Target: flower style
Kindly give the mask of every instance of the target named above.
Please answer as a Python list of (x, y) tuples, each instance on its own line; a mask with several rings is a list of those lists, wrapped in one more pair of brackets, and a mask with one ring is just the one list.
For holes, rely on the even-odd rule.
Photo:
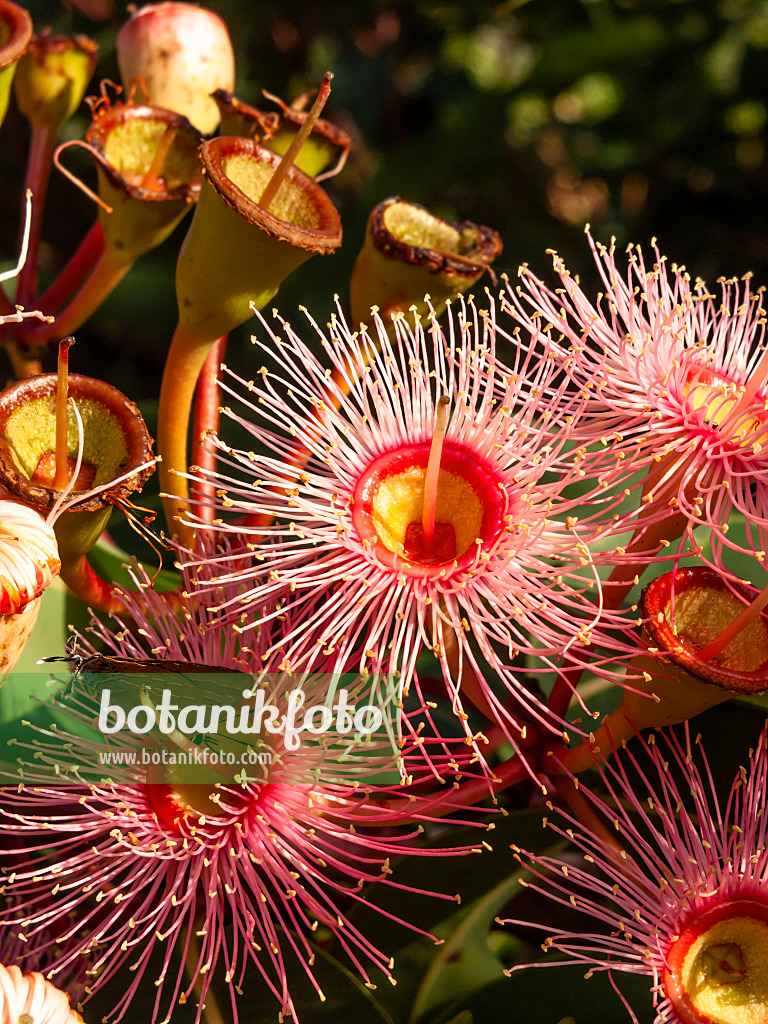
[(670, 520), (665, 531), (646, 536), (646, 547), (653, 548), (703, 523), (714, 528), (713, 547), (714, 567), (722, 567), (722, 548), (739, 548), (739, 541), (726, 536), (732, 509), (745, 515), (748, 549), (762, 558), (768, 539), (768, 389), (765, 382), (768, 358), (762, 355), (765, 329), (762, 288), (753, 289), (749, 274), (740, 281), (720, 280), (720, 295), (713, 295), (701, 279), (692, 280), (684, 267), (668, 266), (654, 243), (654, 265), (648, 268), (641, 247), (629, 246), (626, 276), (616, 262), (614, 242), (608, 249), (588, 237), (605, 290), (593, 304), (556, 254), (553, 263), (563, 286), (553, 291), (524, 265), (520, 270), (521, 286), (509, 291), (506, 306), (515, 320), (534, 332), (563, 368), (584, 391), (593, 415), (580, 421), (579, 442), (586, 444), (611, 436), (624, 447), (637, 470), (648, 469), (643, 502), (667, 509)]
[[(369, 987), (376, 987), (371, 973), (392, 974), (392, 961), (350, 920), (349, 909), (366, 900), (360, 890), (373, 879), (392, 886), (390, 859), (405, 854), (444, 856), (477, 853), (477, 848), (427, 850), (415, 848), (413, 841), (429, 818), (429, 799), (415, 797), (407, 811), (413, 824), (394, 829), (403, 819), (404, 791), (368, 780), (394, 764), (387, 740), (358, 744), (337, 734), (303, 734), (300, 749), (290, 750), (284, 737), (255, 734), (248, 749), (263, 753), (258, 768), (229, 769), (210, 783), (172, 761), (142, 766), (143, 751), (160, 752), (127, 729), (95, 740), (37, 729), (20, 785), (7, 788), (0, 796), (3, 876), (1, 882), (13, 902), (2, 918), (9, 932), (22, 934), (31, 953), (55, 921), (58, 948), (50, 954), (49, 977), (70, 972), (87, 955), (91, 991), (110, 984), (119, 968), (128, 964), (135, 972), (119, 997), (113, 1014), (122, 1019), (154, 952), (161, 951), (153, 1020), (168, 1020), (174, 1005), (196, 993), (201, 1011), (214, 975), (221, 974), (230, 993), (235, 1021), (248, 967), (253, 964), (285, 1013), (296, 1014), (289, 977), (304, 971), (324, 999), (313, 973), (314, 954), (310, 939), (318, 926), (329, 931)], [(154, 591), (147, 589), (129, 607), (136, 619), (132, 636), (100, 624), (94, 629), (115, 655), (146, 659), (160, 655), (174, 672), (183, 672), (173, 656), (180, 656), (192, 671), (206, 665), (244, 671), (253, 656), (230, 631), (207, 628), (205, 605), (188, 596), (181, 611), (173, 612)], [(286, 711), (286, 687), (302, 686), (310, 703), (326, 697), (328, 676), (287, 680), (278, 675), (264, 681), (270, 700)], [(58, 703), (79, 725), (94, 718), (94, 701), (89, 700), (89, 662), (83, 661), (72, 694)], [(211, 739), (224, 751), (234, 747), (235, 738), (223, 728)], [(174, 944), (187, 964), (188, 981), (172, 962)], [(170, 739), (188, 754), (195, 745), (177, 731)], [(105, 779), (104, 753), (116, 754)], [(348, 686), (352, 704), (360, 687)], [(119, 677), (111, 676), (113, 694)]]
[(548, 819), (547, 825), (582, 851), (586, 865), (516, 852), (536, 878), (530, 887), (558, 903), (581, 910), (605, 927), (591, 931), (561, 931), (543, 944), (592, 969), (647, 975), (651, 980), (657, 1024), (756, 1024), (768, 1015), (768, 818), (764, 815), (768, 782), (768, 740), (764, 728), (747, 768), (738, 772), (725, 805), (721, 805), (704, 751), (695, 756), (686, 723), (684, 743), (673, 734), (652, 735), (638, 757), (627, 751), (597, 768), (609, 794), (605, 799), (582, 784), (578, 788), (590, 809), (606, 819), (606, 825), (591, 830), (565, 811), (566, 827)]
[[(608, 446), (597, 452), (569, 445), (582, 400), (571, 397), (550, 361), (529, 354), (527, 338), (514, 338), (506, 366), (497, 358), (495, 313), (462, 303), (460, 313), (451, 313), (445, 333), (433, 314), (426, 328), (416, 316), (411, 327), (403, 315), (393, 319), (394, 340), (376, 315), (373, 333), (351, 333), (342, 317), (334, 315), (327, 335), (307, 316), (334, 368), (328, 370), (285, 320), (279, 335), (261, 318), (268, 337), (260, 346), (279, 360), (280, 372), (261, 371), (247, 383), (229, 371), (221, 386), (245, 406), (245, 414), (223, 411), (256, 439), (257, 451), (237, 451), (213, 436), (221, 472), (213, 477), (223, 508), (248, 517), (246, 523), (218, 524), (220, 532), (244, 537), (255, 556), (245, 567), (226, 555), (209, 585), (240, 585), (235, 597), (219, 604), (222, 621), (246, 608), (275, 604), (277, 615), (293, 609), (298, 626), (277, 636), (266, 654), (281, 657), (284, 668), (306, 670), (329, 655), (344, 665), (356, 657), (358, 671), (382, 674), (401, 693), (407, 693), (421, 648), (431, 649), (439, 660), (456, 711), (465, 719), (458, 679), (478, 706), (501, 721), (514, 743), (521, 727), (515, 715), (542, 720), (546, 712), (511, 662), (535, 656), (539, 675), (586, 656), (575, 640), (624, 650), (610, 629), (624, 625), (619, 615), (601, 617), (595, 565), (610, 558), (617, 533), (628, 526), (617, 510), (629, 472)], [(499, 676), (517, 703), (512, 712), (493, 691), (486, 665)], [(589, 545), (599, 539), (604, 553), (592, 554)], [(610, 674), (598, 656), (592, 669)], [(252, 620), (263, 625), (269, 617), (263, 613)]]
[(0, 964), (0, 1024), (16, 1024), (26, 1020), (34, 1024), (77, 1024), (83, 1020), (80, 1014), (71, 1008), (68, 996), (43, 978), (42, 974), (35, 972), (23, 974), (17, 966), (7, 967)]

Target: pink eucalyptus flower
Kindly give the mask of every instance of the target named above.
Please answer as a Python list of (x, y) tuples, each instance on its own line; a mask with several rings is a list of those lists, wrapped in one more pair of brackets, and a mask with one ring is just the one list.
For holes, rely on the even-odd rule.
[[(430, 796), (407, 796), (403, 787), (372, 781), (396, 766), (389, 738), (373, 733), (367, 742), (332, 731), (302, 734), (300, 748), (291, 750), (284, 734), (252, 733), (248, 750), (269, 754), (256, 768), (221, 768), (213, 781), (200, 780), (172, 763), (144, 766), (142, 750), (158, 753), (160, 747), (126, 728), (95, 740), (37, 728), (20, 784), (0, 793), (1, 883), (13, 902), (1, 922), (34, 952), (56, 921), (58, 947), (50, 952), (50, 976), (70, 972), (87, 955), (91, 991), (110, 985), (121, 966), (135, 970), (116, 998), (115, 1019), (125, 1017), (154, 952), (161, 962), (152, 1021), (169, 1019), (174, 1005), (191, 997), (196, 985), (201, 1006), (212, 980), (219, 975), (230, 991), (234, 1018), (238, 1019), (238, 996), (250, 988), (245, 971), (254, 966), (284, 1014), (297, 1012), (292, 997), (292, 972), (304, 972), (323, 998), (313, 974), (314, 952), (310, 941), (319, 925), (330, 932), (367, 986), (392, 975), (392, 960), (350, 920), (349, 909), (367, 901), (362, 889), (370, 882), (399, 886), (390, 861), (403, 855), (450, 856), (479, 852), (479, 848), (425, 849), (414, 845), (430, 818)], [(137, 620), (116, 632), (101, 624), (93, 628), (105, 647), (100, 670), (112, 669), (111, 686), (133, 666), (103, 663), (110, 654), (169, 667), (182, 674), (203, 666), (249, 673), (243, 681), (266, 687), (267, 700), (285, 714), (291, 691), (300, 686), (310, 706), (327, 698), (329, 676), (259, 675), (260, 661), (233, 631), (210, 626), (205, 603), (196, 597), (188, 570), (182, 607), (174, 611), (137, 575), (144, 592), (130, 607)], [(94, 720), (98, 698), (90, 699), (90, 671), (98, 664), (80, 656), (80, 671), (59, 706), (79, 725)], [(204, 749), (175, 730), (165, 745), (184, 753)], [(223, 727), (214, 738), (220, 752), (234, 749), (234, 737)], [(350, 704), (360, 703), (361, 683), (346, 683)], [(171, 959), (175, 947), (192, 967), (190, 977)], [(106, 769), (104, 754), (118, 755)], [(410, 765), (408, 747), (399, 755)], [(150, 702), (142, 687), (142, 705)]]
[(566, 826), (550, 818), (546, 824), (582, 852), (584, 864), (522, 853), (525, 865), (534, 876), (530, 888), (563, 905), (583, 912), (596, 922), (595, 930), (561, 931), (546, 940), (543, 948), (556, 951), (591, 970), (617, 971), (649, 976), (658, 1024), (755, 1024), (768, 1018), (768, 818), (765, 813), (768, 778), (768, 754), (765, 728), (750, 758), (748, 770), (739, 770), (724, 807), (716, 795), (714, 780), (702, 748), (695, 755), (686, 724), (684, 744), (673, 735), (652, 735), (639, 757), (628, 750), (597, 767), (609, 794), (603, 798), (580, 782), (579, 791), (606, 825), (593, 831), (565, 811)]
[(746, 522), (746, 549), (762, 559), (768, 540), (768, 356), (764, 355), (765, 316), (762, 288), (754, 289), (748, 274), (741, 281), (720, 279), (718, 293), (714, 295), (701, 279), (692, 280), (684, 267), (669, 267), (654, 242), (652, 264), (648, 265), (640, 247), (629, 246), (626, 267), (617, 262), (614, 243), (608, 249), (588, 237), (605, 291), (592, 300), (570, 274), (560, 256), (553, 255), (561, 286), (553, 290), (523, 265), (520, 287), (509, 291), (507, 306), (515, 321), (536, 335), (548, 353), (582, 390), (591, 414), (581, 420), (573, 433), (583, 445), (611, 438), (623, 448), (637, 471), (647, 470), (643, 502), (665, 510), (671, 521), (667, 532), (649, 533), (645, 547), (658, 549), (661, 538), (672, 539), (702, 524), (713, 528), (714, 566), (722, 568), (722, 549), (744, 547), (734, 532), (727, 536), (732, 510), (742, 513)]
[[(218, 530), (250, 540), (251, 560), (222, 555), (208, 585), (240, 586), (230, 601), (215, 601), (223, 623), (247, 608), (275, 607), (274, 615), (294, 614), (295, 626), (274, 638), (266, 654), (293, 670), (311, 669), (321, 658), (358, 659), (357, 670), (389, 677), (396, 692), (407, 693), (422, 648), (437, 655), (456, 712), (466, 720), (458, 679), (478, 706), (501, 721), (513, 740), (520, 721), (536, 717), (552, 726), (541, 703), (513, 662), (535, 657), (538, 676), (586, 660), (585, 645), (623, 653), (628, 643), (610, 631), (628, 628), (619, 614), (601, 616), (597, 565), (615, 555), (618, 533), (628, 527), (618, 510), (630, 472), (608, 446), (596, 452), (572, 446), (583, 400), (571, 397), (556, 365), (529, 352), (528, 338), (514, 337), (505, 365), (497, 355), (495, 312), (479, 312), (472, 303), (449, 316), (445, 332), (433, 316), (428, 325), (396, 318), (392, 340), (376, 315), (373, 333), (351, 333), (342, 318), (334, 316), (326, 334), (307, 316), (331, 364), (327, 368), (284, 320), (275, 332), (261, 319), (268, 337), (261, 347), (275, 355), (281, 368), (246, 382), (229, 372), (221, 385), (245, 410), (224, 412), (253, 435), (256, 451), (239, 451), (212, 437), (221, 471), (206, 478), (216, 484), (223, 509), (249, 517), (251, 526), (221, 524)], [(615, 679), (607, 657), (593, 656), (592, 670)], [(502, 680), (501, 694), (511, 710), (488, 682), (493, 674)], [(254, 627), (269, 621), (263, 611), (252, 618)]]
[(0, 1024), (27, 1024), (77, 1024), (83, 1020), (80, 1014), (71, 1008), (68, 996), (43, 978), (42, 974), (35, 972), (23, 974), (17, 966), (6, 967), (0, 964)]

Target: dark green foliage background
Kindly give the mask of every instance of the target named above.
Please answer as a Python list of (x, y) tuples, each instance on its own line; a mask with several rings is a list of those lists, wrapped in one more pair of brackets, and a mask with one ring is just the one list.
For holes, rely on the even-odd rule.
[[(523, 261), (545, 276), (551, 265), (546, 249), (557, 249), (586, 286), (598, 285), (582, 229), (589, 221), (597, 239), (648, 244), (655, 235), (664, 254), (708, 280), (754, 271), (758, 283), (768, 280), (766, 121), (768, 117), (768, 6), (756, 0), (534, 0), (521, 4), (507, 2), (341, 3), (208, 0), (229, 24), (237, 56), (239, 96), (258, 103), (262, 87), (289, 100), (317, 84), (327, 68), (336, 74), (327, 114), (352, 134), (356, 145), (344, 173), (326, 185), (342, 215), (346, 242), (337, 256), (313, 259), (286, 281), (276, 304), (295, 323), (300, 302), (323, 321), (337, 292), (345, 304), (349, 277), (371, 207), (386, 196), (401, 195), (447, 218), (485, 223), (500, 231), (506, 250), (495, 268), (513, 277)], [(372, 920), (368, 927), (389, 950), (402, 946), (400, 989), (367, 993), (322, 957), (320, 969), (330, 1000), (322, 1009), (310, 991), (299, 993), (304, 1022), (407, 1022), (431, 969), (430, 986), (447, 994), (421, 1017), (421, 1024), (469, 1024), (459, 1011), (471, 1009), (476, 1024), (554, 1024), (570, 1013), (578, 1024), (617, 1024), (629, 1017), (603, 977), (584, 984), (581, 970), (526, 972), (503, 980), (501, 964), (536, 954), (543, 932), (529, 943), (497, 931), (486, 941), (492, 920), (512, 896), (510, 844), (543, 846), (537, 813), (520, 809), (528, 794), (515, 795), (488, 860), (426, 862), (397, 872), (400, 879), (451, 892), (465, 887), (464, 916), (430, 919), (420, 914), (429, 901), (400, 895), (391, 909), (451, 937), (466, 928), (455, 959), (435, 968), (441, 950)], [(71, 367), (114, 383), (151, 412), (176, 316), (172, 274), (184, 224), (164, 246), (143, 258), (78, 336)], [(84, 31), (102, 44), (99, 76), (118, 79), (113, 38), (127, 12), (112, 0), (80, 0), (70, 8), (47, 0), (29, 0), (37, 30)], [(56, 172), (48, 198), (40, 272), (43, 285), (50, 281), (89, 227), (95, 209)], [(12, 105), (0, 134), (0, 253), (9, 267), (17, 250), (28, 128)], [(702, 722), (713, 735), (715, 768), (728, 783), (759, 729), (762, 713), (728, 706)], [(253, 978), (242, 1006), (243, 1024), (277, 1019), (273, 1002)], [(653, 1021), (647, 982), (619, 979), (642, 1024)], [(250, 353), (248, 324), (231, 342), (228, 360), (245, 370), (261, 356)], [(148, 1021), (155, 989), (149, 976), (130, 1018)], [(66, 163), (91, 183), (95, 174), (86, 154), (70, 150)], [(94, 1023), (115, 999), (106, 991), (85, 1014)], [(66, 138), (82, 136), (88, 120), (86, 108), (66, 127)], [(490, 891), (502, 901), (488, 912)], [(547, 908), (526, 906), (542, 920)]]
[[(318, 84), (324, 69), (336, 73), (327, 114), (353, 133), (357, 142), (346, 171), (327, 186), (342, 214), (346, 242), (337, 256), (313, 259), (285, 282), (278, 303), (289, 317), (300, 302), (323, 318), (336, 291), (345, 300), (349, 276), (372, 205), (389, 195), (401, 195), (451, 219), (470, 219), (495, 227), (506, 245), (497, 267), (514, 276), (521, 261), (546, 274), (551, 263), (545, 249), (557, 249), (586, 284), (595, 277), (582, 232), (587, 220), (599, 239), (647, 243), (655, 235), (667, 256), (709, 280), (754, 271), (758, 282), (768, 280), (766, 139), (768, 12), (757, 0), (658, 0), (533, 0), (527, 3), (378, 3), (250, 2), (246, 0), (210, 0), (230, 26), (237, 56), (237, 93), (258, 103), (262, 87), (287, 99)], [(80, 335), (72, 364), (82, 372), (100, 373), (138, 399), (155, 397), (165, 351), (176, 320), (171, 275), (184, 224), (161, 250), (145, 256)], [(85, 31), (101, 43), (100, 76), (118, 80), (113, 36), (127, 14), (115, 0), (78, 0), (75, 10), (47, 0), (30, 0), (36, 27)], [(91, 203), (54, 172), (46, 219), (42, 279), (50, 279), (85, 231), (95, 213)], [(0, 137), (0, 252), (9, 259), (16, 249), (27, 127), (12, 106)], [(94, 174), (87, 155), (70, 150), (66, 163), (91, 182)], [(86, 108), (66, 128), (66, 136), (81, 135), (88, 120)], [(99, 22), (85, 16), (81, 8), (99, 15)]]

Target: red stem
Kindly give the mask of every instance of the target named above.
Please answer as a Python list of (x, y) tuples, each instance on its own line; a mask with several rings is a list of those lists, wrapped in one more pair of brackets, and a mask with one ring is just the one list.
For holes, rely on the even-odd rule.
[(549, 749), (542, 760), (542, 765), (547, 775), (552, 778), (557, 774), (576, 774), (595, 767), (600, 760), (607, 760), (622, 743), (631, 739), (637, 734), (637, 730), (620, 707), (608, 717), (591, 737), (575, 747), (568, 748), (559, 744)]
[(552, 775), (550, 780), (571, 810), (585, 828), (610, 848), (621, 854), (622, 847), (616, 833), (610, 829), (577, 787), (573, 778), (562, 775)]
[[(216, 468), (216, 457), (214, 451), (202, 443), (205, 432), (218, 430), (220, 417), (219, 406), (220, 395), (216, 379), (220, 366), (226, 354), (227, 336), (222, 336), (214, 344), (204, 362), (197, 385), (193, 425), (193, 462), (198, 468), (215, 474)], [(214, 502), (216, 497), (216, 487), (213, 482), (207, 480), (195, 483), (191, 504), (193, 514), (207, 522), (211, 522), (215, 516)]]
[[(394, 811), (402, 808), (403, 813), (400, 818), (392, 819), (388, 817), (386, 822), (388, 826), (415, 822), (425, 815), (434, 816), (446, 815), (475, 804), (511, 786), (530, 778), (530, 773), (528, 768), (519, 756), (514, 755), (501, 765), (493, 768), (493, 776), (490, 780), (485, 774), (460, 783), (457, 787), (450, 786), (443, 790), (430, 801), (427, 797), (421, 797), (416, 800), (385, 801), (383, 805)], [(419, 812), (414, 815), (413, 810), (417, 807)]]
[(16, 311), (14, 305), (11, 304), (6, 295), (2, 285), (0, 285), (0, 316), (12, 316)]
[(96, 220), (68, 262), (51, 285), (37, 300), (37, 307), (48, 315), (55, 314), (70, 298), (77, 288), (81, 287), (86, 277), (91, 274), (104, 249), (104, 242), (100, 222)]
[(18, 278), (16, 303), (28, 308), (33, 301), (36, 293), (37, 275), (37, 265), (45, 199), (51, 168), (56, 139), (55, 129), (47, 124), (37, 124), (32, 126), (25, 185), (32, 192), (31, 225), (27, 256)]
[(131, 267), (131, 262), (119, 261), (115, 255), (104, 249), (92, 272), (78, 292), (61, 312), (53, 323), (39, 323), (27, 329), (24, 336), (26, 341), (37, 343), (53, 338), (60, 338), (73, 333), (81, 326), (109, 295), (119, 283)]
[(115, 585), (104, 580), (95, 571), (84, 555), (74, 562), (62, 564), (61, 573), (61, 578), (74, 594), (90, 607), (109, 614), (127, 613), (127, 609), (122, 599), (115, 594)]
[(569, 706), (579, 680), (585, 669), (585, 665), (572, 665), (561, 670), (556, 679), (547, 702), (547, 707), (555, 717), (563, 719)]
[[(116, 592), (116, 585), (101, 578), (90, 564), (85, 554), (75, 561), (63, 564), (60, 575), (63, 581), (73, 593), (91, 608), (112, 615), (118, 614), (132, 618), (132, 613), (124, 601)], [(178, 589), (157, 594), (170, 610), (178, 610), (184, 606), (181, 591)], [(132, 592), (133, 599), (149, 614), (156, 614), (156, 609), (143, 599), (143, 592)]]

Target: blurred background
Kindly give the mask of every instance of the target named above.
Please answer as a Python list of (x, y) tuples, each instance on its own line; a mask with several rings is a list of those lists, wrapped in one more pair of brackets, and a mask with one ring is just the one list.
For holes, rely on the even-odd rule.
[[(289, 101), (334, 71), (333, 91), (324, 114), (353, 136), (354, 147), (343, 173), (324, 184), (341, 212), (345, 241), (337, 255), (313, 258), (286, 280), (274, 304), (298, 329), (301, 303), (323, 324), (337, 292), (345, 305), (349, 279), (373, 205), (398, 194), (449, 220), (471, 220), (497, 229), (505, 248), (494, 269), (513, 278), (524, 261), (543, 277), (551, 277), (551, 249), (557, 250), (587, 289), (600, 287), (583, 229), (588, 222), (598, 241), (649, 245), (655, 236), (662, 252), (714, 286), (718, 278), (754, 272), (757, 285), (768, 281), (767, 127), (768, 109), (768, 0), (530, 0), (526, 3), (449, 0), (439, 2), (206, 0), (229, 24), (237, 59), (237, 96), (260, 105), (262, 88)], [(70, 366), (76, 371), (104, 378), (141, 404), (150, 424), (176, 316), (173, 280), (176, 255), (189, 221), (185, 220), (163, 246), (143, 257), (78, 335)], [(552, 1024), (564, 1014), (608, 1024), (628, 1018), (605, 978), (581, 986), (582, 968), (556, 975), (537, 970), (484, 988), (472, 1005), (476, 1024), (507, 1019), (518, 1004), (526, 1024)], [(83, 32), (99, 41), (102, 53), (90, 94), (97, 94), (100, 77), (119, 81), (114, 39), (129, 10), (121, 0), (26, 0), (38, 31)], [(95, 217), (95, 206), (65, 178), (54, 171), (46, 205), (40, 275), (43, 288), (66, 262)], [(29, 128), (12, 103), (0, 133), (0, 269), (15, 264)], [(722, 752), (742, 756), (743, 710), (709, 716)], [(239, 369), (264, 358), (249, 347), (252, 322), (233, 336), (226, 359)], [(621, 981), (643, 1023), (653, 1019), (646, 982)], [(65, 162), (88, 185), (96, 182), (93, 161), (81, 150), (69, 149)], [(450, 884), (480, 892), (489, 880), (471, 866)], [(65, 138), (82, 138), (90, 118), (86, 105), (65, 128)], [(427, 967), (422, 945), (404, 967), (419, 978)], [(499, 877), (509, 870), (508, 847), (499, 844)], [(124, 524), (115, 528), (125, 547), (134, 545)], [(80, 621), (70, 606), (58, 624)], [(47, 624), (48, 653), (63, 653), (55, 645)], [(539, 815), (533, 813), (530, 828), (540, 834)], [(540, 906), (530, 916), (547, 921)], [(362, 1021), (364, 1014), (333, 1019)], [(0, 381), (11, 373), (5, 362)]]
[[(506, 248), (495, 268), (514, 277), (521, 261), (546, 275), (552, 265), (546, 249), (556, 249), (587, 286), (596, 277), (583, 233), (586, 222), (599, 240), (644, 243), (657, 236), (661, 251), (713, 285), (718, 277), (754, 272), (758, 283), (768, 280), (766, 121), (768, 117), (768, 4), (759, 0), (558, 0), (396, 3), (360, 0), (354, 3), (208, 1), (228, 23), (237, 55), (237, 95), (250, 102), (262, 103), (262, 87), (289, 100), (318, 84), (325, 69), (336, 74), (326, 115), (351, 133), (356, 142), (344, 172), (325, 185), (340, 209), (346, 238), (339, 254), (312, 259), (284, 283), (277, 304), (292, 319), (300, 302), (323, 321), (337, 292), (345, 302), (350, 274), (372, 206), (391, 194), (418, 202), (447, 219), (479, 221), (500, 231)], [(137, 400), (155, 398), (165, 353), (176, 321), (172, 269), (187, 220), (162, 248), (144, 257), (79, 336), (72, 368), (105, 377)], [(36, 30), (83, 31), (102, 45), (97, 77), (118, 79), (113, 36), (128, 15), (121, 0), (29, 0)], [(44, 286), (80, 241), (96, 213), (91, 203), (55, 171), (46, 211), (41, 279)], [(17, 249), (28, 128), (12, 105), (0, 136), (0, 256), (9, 266)], [(64, 160), (87, 183), (96, 180), (93, 164), (84, 152), (70, 149)], [(66, 127), (67, 137), (82, 136), (89, 120), (86, 106)], [(250, 333), (247, 326), (229, 354), (235, 363)]]

